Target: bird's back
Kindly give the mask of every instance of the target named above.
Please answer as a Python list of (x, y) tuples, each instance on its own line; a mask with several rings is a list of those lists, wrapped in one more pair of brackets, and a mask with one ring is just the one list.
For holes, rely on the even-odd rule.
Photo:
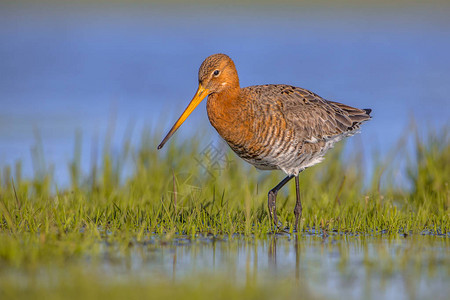
[(245, 108), (243, 117), (250, 133), (248, 139), (238, 141), (231, 139), (226, 139), (231, 148), (243, 159), (261, 169), (280, 169), (290, 175), (297, 175), (300, 171), (321, 161), (325, 153), (337, 142), (343, 138), (354, 134), (358, 130), (361, 123), (370, 119), (370, 109), (358, 109), (336, 102), (328, 101), (305, 89), (287, 85), (260, 85), (243, 88), (240, 93), (241, 103)]

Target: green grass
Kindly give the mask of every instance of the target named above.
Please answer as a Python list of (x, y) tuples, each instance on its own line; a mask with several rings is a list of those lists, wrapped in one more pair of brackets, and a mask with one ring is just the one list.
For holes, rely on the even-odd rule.
[[(79, 150), (69, 165), (71, 185), (65, 188), (58, 188), (40, 156), (39, 146), (35, 152), (36, 176), (32, 180), (22, 178), (19, 164), (14, 170), (6, 167), (0, 180), (0, 232), (7, 236), (19, 234), (62, 235), (78, 234), (81, 230), (86, 235), (103, 235), (107, 230), (114, 236), (131, 235), (141, 240), (148, 232), (169, 237), (178, 234), (193, 236), (199, 233), (209, 233), (215, 235), (231, 235), (235, 233), (260, 236), (271, 232), (272, 228), (267, 213), (267, 192), (284, 176), (279, 172), (261, 172), (247, 165), (230, 152), (226, 153), (228, 162), (220, 171), (202, 167), (197, 160), (203, 160), (198, 140), (169, 144), (167, 149), (158, 152), (155, 148), (157, 141), (146, 132), (138, 150), (131, 149), (129, 141), (124, 143), (123, 151), (114, 157), (105, 151), (102, 158), (101, 167), (92, 167), (90, 174), (82, 176), (79, 164)], [(305, 171), (300, 176), (301, 196), (304, 209), (301, 224), (301, 230), (320, 229), (331, 231), (373, 234), (382, 233), (419, 233), (425, 230), (435, 233), (447, 234), (450, 228), (449, 210), (450, 144), (447, 132), (443, 130), (422, 140), (416, 137), (416, 155), (408, 160), (407, 171), (410, 188), (401, 188), (386, 184), (379, 188), (383, 176), (389, 179), (389, 166), (380, 162), (375, 168), (374, 174), (364, 174), (360, 158), (355, 159), (354, 149), (350, 160), (343, 157), (342, 144), (328, 154), (324, 162)], [(286, 191), (280, 193), (277, 200), (279, 217), (288, 228), (292, 228), (295, 196), (294, 184), (289, 183)], [(123, 178), (124, 168), (127, 164), (132, 167), (131, 175)], [(369, 175), (372, 180), (370, 186), (364, 185), (364, 177)]]
[[(0, 296), (48, 296), (49, 292), (56, 298), (70, 297), (77, 298), (77, 290), (87, 298), (125, 295), (136, 296), (151, 294), (171, 298), (187, 295), (191, 298), (210, 298), (218, 291), (223, 291), (224, 298), (278, 298), (272, 295), (284, 295), (292, 298), (300, 287), (278, 282), (266, 285), (240, 287), (218, 277), (210, 284), (194, 284), (195, 280), (187, 280), (172, 284), (169, 280), (142, 282), (130, 275), (125, 282), (118, 280), (116, 285), (102, 283), (97, 269), (86, 272), (86, 261), (103, 261), (106, 254), (109, 263), (126, 261), (120, 254), (127, 253), (136, 245), (151, 243), (157, 247), (181, 238), (193, 241), (202, 237), (214, 237), (219, 240), (228, 240), (237, 234), (251, 241), (263, 240), (274, 233), (267, 212), (267, 192), (284, 176), (279, 172), (260, 172), (246, 165), (230, 152), (226, 153), (228, 163), (220, 170), (205, 169), (197, 162), (206, 159), (200, 155), (207, 143), (194, 139), (182, 142), (172, 141), (164, 151), (156, 151), (157, 140), (154, 134), (145, 131), (139, 147), (135, 150), (127, 139), (119, 154), (111, 155), (111, 151), (104, 151), (99, 166), (92, 166), (88, 174), (82, 172), (80, 165), (79, 135), (75, 144), (75, 156), (68, 166), (72, 181), (68, 187), (57, 187), (50, 168), (45, 163), (39, 143), (33, 150), (35, 178), (22, 178), (20, 163), (13, 167), (5, 167), (0, 177), (0, 271)], [(301, 193), (303, 208), (299, 236), (312, 233), (320, 237), (348, 235), (377, 236), (412, 236), (424, 233), (448, 238), (450, 230), (450, 202), (448, 185), (450, 180), (450, 145), (448, 131), (444, 129), (424, 137), (415, 136), (415, 154), (409, 153), (404, 146), (395, 150), (405, 157), (408, 187), (394, 186), (393, 160), (379, 161), (372, 174), (366, 174), (359, 151), (353, 149), (349, 159), (344, 156), (342, 144), (327, 155), (324, 162), (300, 174)], [(279, 218), (290, 233), (294, 220), (295, 185), (290, 183), (284, 192), (280, 192), (277, 201)], [(41, 271), (45, 273), (44, 280), (40, 277)], [(305, 294), (309, 299), (314, 295)]]

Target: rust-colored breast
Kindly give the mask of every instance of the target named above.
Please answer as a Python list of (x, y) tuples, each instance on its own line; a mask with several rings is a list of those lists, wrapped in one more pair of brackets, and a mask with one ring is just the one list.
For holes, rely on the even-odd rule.
[(251, 124), (253, 120), (251, 107), (249, 107), (247, 99), (241, 98), (240, 93), (239, 89), (236, 93), (229, 93), (213, 94), (208, 97), (207, 104), (207, 111), (210, 122), (220, 135), (230, 146), (233, 150), (237, 151), (244, 146), (247, 142), (253, 138), (254, 133)]

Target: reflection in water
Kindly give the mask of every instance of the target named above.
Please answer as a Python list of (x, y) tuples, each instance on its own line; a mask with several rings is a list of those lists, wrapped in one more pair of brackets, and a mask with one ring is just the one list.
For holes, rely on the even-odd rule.
[[(279, 243), (279, 238), (275, 235), (271, 235), (273, 236), (268, 237), (269, 242), (268, 252), (268, 256), (269, 268), (273, 273), (277, 274), (277, 243)], [(287, 253), (291, 252), (294, 254), (295, 264), (292, 264), (293, 267), (294, 265), (295, 279), (300, 282), (300, 255), (301, 251), (299, 241), (299, 236), (294, 234), (293, 239), (292, 245), (289, 246), (293, 248), (293, 252), (291, 249), (285, 249), (289, 252)], [(285, 255), (284, 253), (279, 255)]]
[(176, 273), (177, 257), (177, 253), (175, 250), (173, 253), (172, 273), (172, 277), (175, 282), (176, 279)]
[(277, 256), (277, 251), (276, 245), (277, 247), (277, 241), (276, 236), (272, 236), (270, 237), (269, 238), (268, 256), (268, 260), (270, 268), (273, 269), (274, 272), (276, 272), (276, 268), (277, 260), (276, 262)]
[[(148, 244), (135, 246), (130, 255), (132, 262), (128, 271), (143, 277), (163, 276), (178, 281), (202, 274), (209, 278), (230, 278), (234, 284), (245, 286), (263, 285), (270, 282), (285, 281), (295, 285), (301, 292), (314, 295), (335, 296), (333, 293), (338, 290), (342, 297), (353, 298), (370, 297), (399, 299), (429, 296), (436, 298), (442, 297), (450, 291), (447, 283), (450, 279), (450, 258), (447, 254), (450, 244), (448, 239), (431, 236), (391, 237), (357, 237), (330, 235), (326, 240), (322, 236), (310, 235), (282, 235), (270, 235), (265, 239), (253, 239), (238, 237), (221, 240), (204, 239), (200, 240), (191, 240), (183, 239), (164, 245), (160, 244), (157, 239)], [(112, 262), (121, 260), (117, 259), (107, 263), (107, 269), (121, 268)]]

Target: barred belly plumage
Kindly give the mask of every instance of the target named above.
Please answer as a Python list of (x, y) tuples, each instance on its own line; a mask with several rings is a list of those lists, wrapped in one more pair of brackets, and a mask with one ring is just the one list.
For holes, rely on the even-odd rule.
[(232, 150), (241, 158), (247, 162), (262, 170), (273, 170), (277, 169), (281, 170), (288, 175), (295, 175), (307, 168), (321, 162), (329, 149), (333, 147), (333, 145), (347, 135), (340, 135), (329, 139), (313, 143), (309, 142), (301, 142), (295, 139), (284, 141), (273, 139), (271, 144), (267, 145), (261, 153), (253, 153), (244, 147), (236, 147), (235, 145), (229, 144)]

